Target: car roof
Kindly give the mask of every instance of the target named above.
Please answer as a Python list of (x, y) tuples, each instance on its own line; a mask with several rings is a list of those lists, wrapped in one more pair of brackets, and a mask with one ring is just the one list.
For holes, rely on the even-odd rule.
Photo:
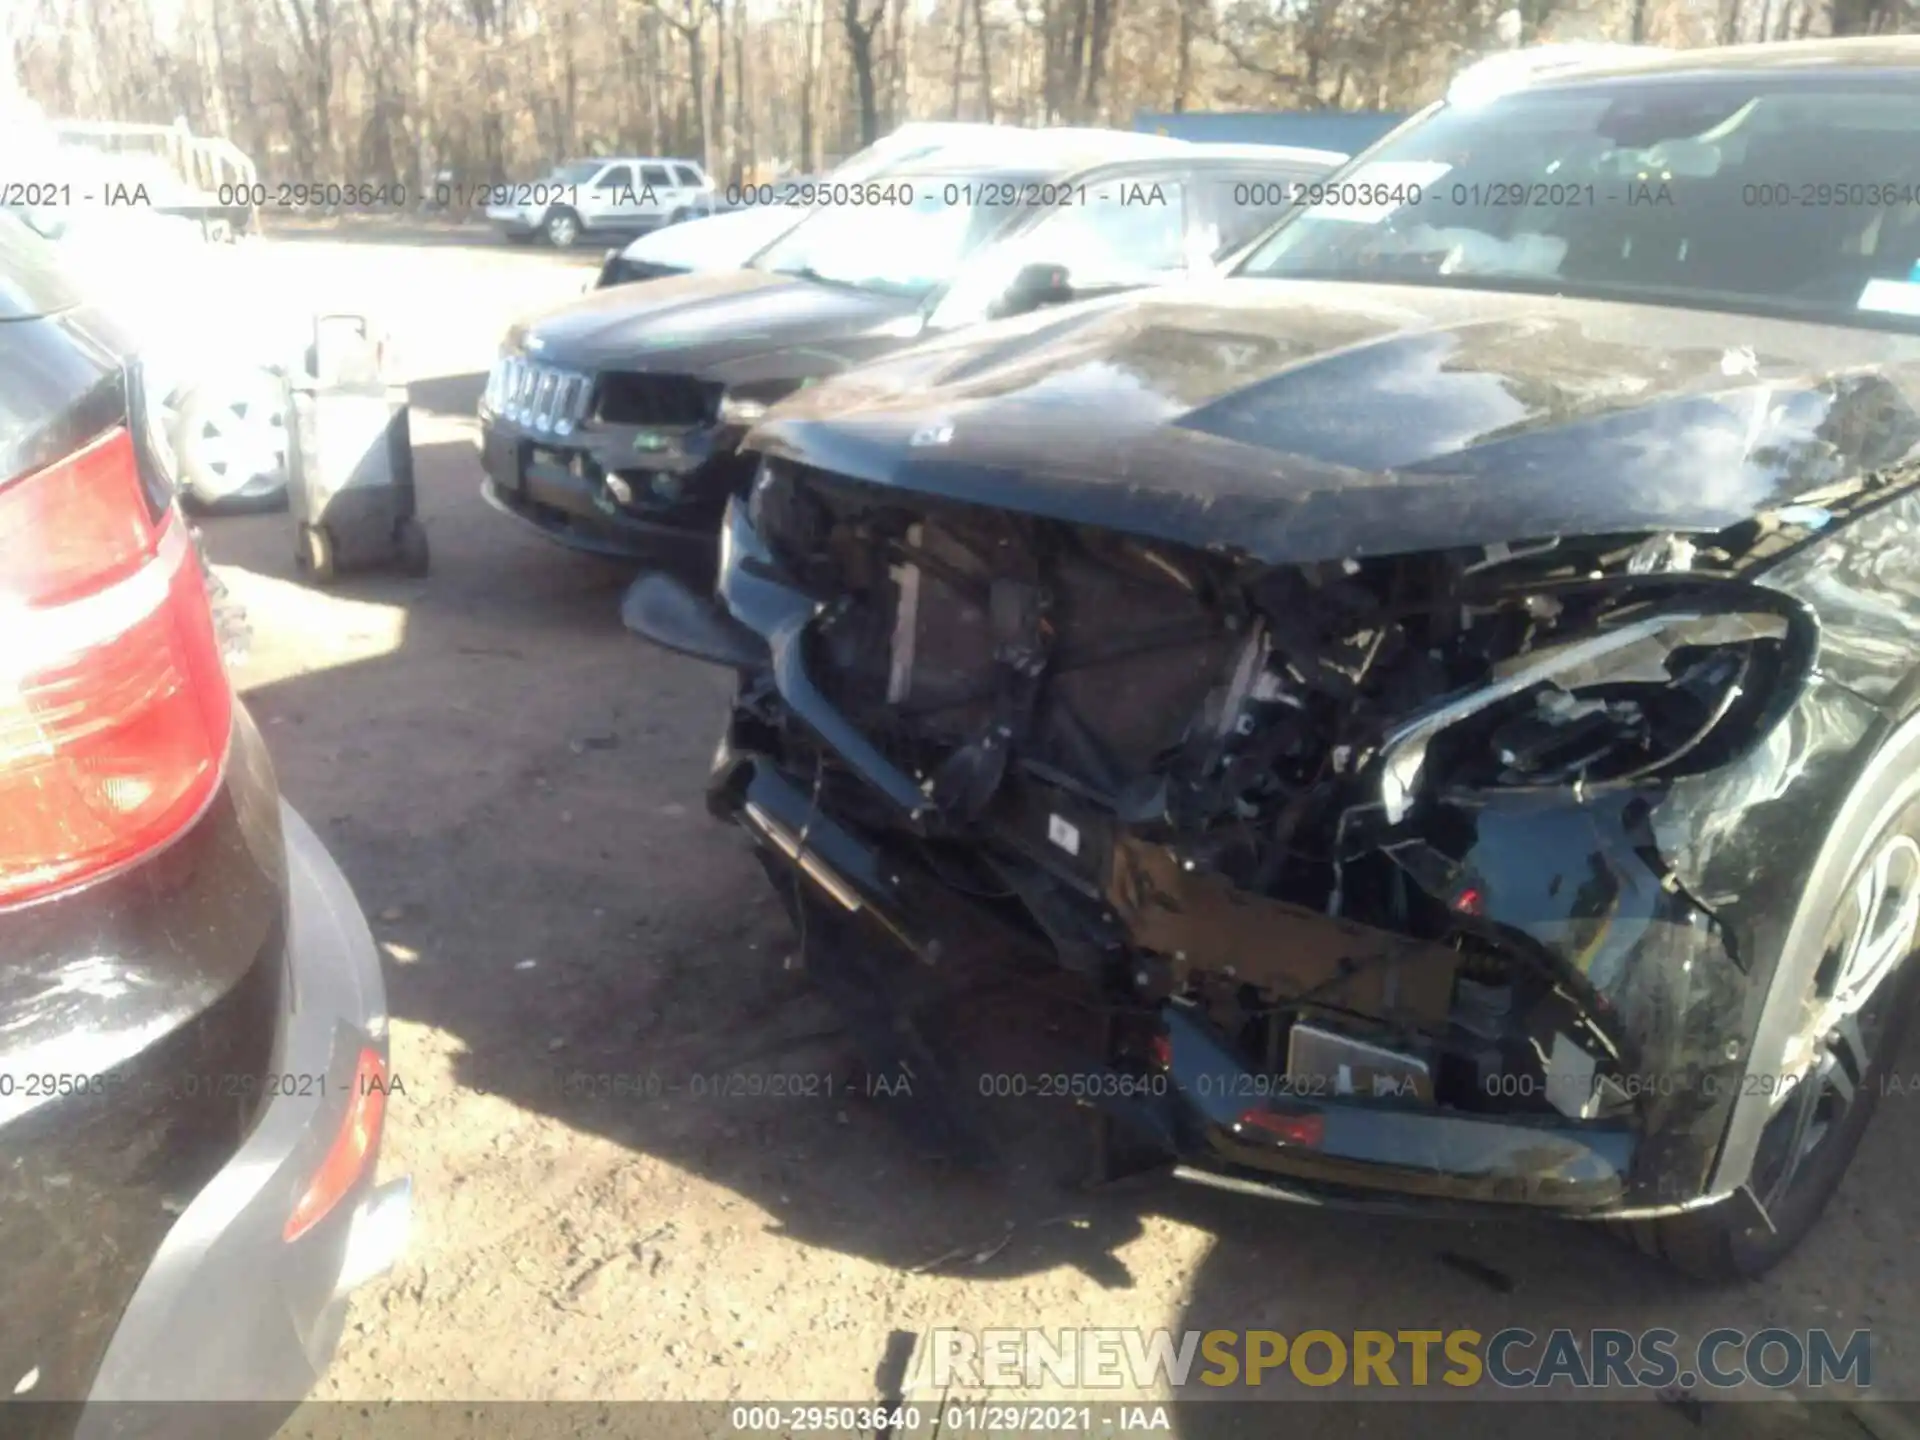
[[(1086, 131), (1087, 140), (1050, 138), (1031, 145), (1010, 146), (1007, 152), (985, 152), (967, 147), (928, 154), (887, 172), (885, 179), (908, 179), (922, 176), (1016, 180), (1057, 179), (1107, 167), (1192, 155), (1201, 148), (1187, 142), (1129, 132)], [(1045, 136), (1045, 131), (1034, 131), (1033, 137)]]
[[(1112, 147), (1120, 153), (1098, 153), (1107, 147), (1097, 145), (1084, 151), (1069, 146), (1057, 156), (1026, 154), (1004, 157), (967, 151), (937, 153), (919, 158), (905, 166), (886, 172), (885, 181), (923, 178), (992, 180), (1012, 183), (1067, 180), (1077, 177), (1165, 164), (1215, 170), (1235, 166), (1256, 168), (1304, 165), (1329, 171), (1349, 158), (1337, 152), (1301, 148), (1250, 144), (1203, 144), (1175, 141), (1146, 147)], [(1142, 136), (1149, 140), (1164, 141), (1165, 137)], [(1127, 136), (1133, 132), (1110, 132)]]
[(564, 165), (607, 164), (619, 163), (634, 164), (644, 163), (656, 164), (679, 164), (702, 168), (699, 161), (686, 157), (651, 155), (612, 155), (608, 156), (592, 156), (560, 162)]
[(938, 143), (942, 149), (911, 161), (910, 165), (1023, 165), (1052, 172), (1133, 158), (1149, 158), (1184, 153), (1191, 148), (1188, 141), (1138, 132), (1077, 127), (1025, 127), (995, 124), (944, 138), (930, 134), (924, 137), (927, 143)]
[(1184, 157), (1197, 161), (1228, 162), (1249, 162), (1256, 165), (1290, 163), (1331, 167), (1345, 163), (1350, 158), (1346, 153), (1306, 147), (1240, 142), (1188, 142), (1188, 154)]
[[(1510, 52), (1520, 61), (1515, 82), (1530, 88), (1624, 77), (1702, 77), (1805, 72), (1810, 80), (1831, 69), (1903, 71), (1920, 68), (1920, 35), (1892, 35), (1677, 49), (1616, 45), (1536, 47), (1542, 56), (1542, 73), (1527, 78), (1523, 59), (1533, 51)], [(1477, 71), (1490, 71), (1501, 56), (1462, 71), (1461, 81)]]

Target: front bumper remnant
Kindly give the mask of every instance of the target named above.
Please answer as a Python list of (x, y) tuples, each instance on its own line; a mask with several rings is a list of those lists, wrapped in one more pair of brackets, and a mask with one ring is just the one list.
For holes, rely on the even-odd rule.
[[(1475, 1213), (1543, 1212), (1580, 1219), (1646, 1219), (1726, 1202), (1704, 1182), (1735, 1081), (1711, 1066), (1736, 1065), (1707, 1042), (1737, 1005), (1744, 977), (1721, 932), (1682, 887), (1662, 886), (1642, 837), (1653, 796), (1628, 789), (1564, 815), (1539, 797), (1486, 802), (1441, 838), (1451, 849), (1402, 845), (1392, 853), (1419, 903), (1473, 908), (1472, 942), (1457, 948), (1236, 888), (1175, 844), (1108, 811), (1087, 817), (1060, 788), (1025, 776), (1009, 780), (993, 813), (958, 821), (937, 806), (898, 748), (884, 749), (836, 701), (813, 636), (823, 603), (792, 579), (736, 503), (723, 520), (717, 600), (653, 575), (630, 589), (623, 612), (629, 626), (659, 644), (739, 671), (739, 698), (710, 780), (709, 808), (751, 832), (783, 893), (807, 895), (865, 957), (910, 972), (932, 970), (997, 926), (1069, 963), (1055, 918), (1089, 922), (1070, 937), (1112, 1011), (1106, 1060), (1117, 1079), (1094, 1105), (1106, 1127), (1185, 1179), (1312, 1204)], [(1311, 997), (1326, 1008), (1374, 1017), (1389, 1034), (1430, 1036), (1460, 1022), (1448, 999), (1455, 982), (1503, 961), (1503, 942), (1547, 974), (1552, 1005), (1494, 1043), (1553, 1053), (1600, 1013), (1625, 1037), (1615, 1061), (1626, 1075), (1679, 1076), (1671, 1086), (1595, 1089), (1592, 1105), (1511, 1104), (1474, 1081), (1467, 1100), (1436, 1099), (1436, 1075), (1414, 1063), (1415, 1089), (1317, 1088), (1222, 1012), (1235, 987)], [(1022, 807), (1046, 821), (1049, 808), (1065, 812), (1078, 876), (1056, 855), (1059, 910), (1049, 913), (1000, 868), (1010, 903), (954, 882), (940, 847), (981, 856), (1009, 853), (1030, 880), (1034, 850), (1021, 848)], [(1563, 875), (1605, 877), (1612, 902), (1598, 928), (1580, 907), (1601, 887), (1558, 883)], [(1407, 1057), (1390, 1041), (1375, 1049), (1390, 1062)], [(1564, 959), (1576, 939), (1585, 965)]]

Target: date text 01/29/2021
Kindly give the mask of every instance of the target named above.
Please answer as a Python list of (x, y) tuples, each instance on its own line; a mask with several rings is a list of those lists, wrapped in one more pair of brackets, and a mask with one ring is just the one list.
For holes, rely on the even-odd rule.
[(1093, 1405), (1078, 1403), (984, 1402), (919, 1404), (910, 1401), (899, 1404), (760, 1403), (730, 1406), (728, 1427), (739, 1435), (806, 1434), (865, 1436), (880, 1433), (901, 1435), (978, 1433), (997, 1436), (1053, 1434), (1073, 1435), (1141, 1431), (1171, 1432), (1172, 1422), (1168, 1406), (1155, 1404)]
[[(358, 1075), (344, 1081), (324, 1073), (288, 1072), (253, 1074), (238, 1072), (182, 1072), (164, 1081), (140, 1081), (142, 1090), (165, 1089), (173, 1098), (244, 1099), (287, 1097), (322, 1097), (351, 1090), (361, 1094), (406, 1095), (405, 1080), (396, 1074)], [(0, 1072), (0, 1101), (35, 1101), (77, 1096), (102, 1096), (123, 1091), (132, 1082), (124, 1075), (105, 1072), (37, 1072)]]
[(651, 1100), (678, 1097), (722, 1101), (780, 1099), (884, 1098), (910, 1096), (912, 1092), (911, 1076), (863, 1073), (856, 1077), (828, 1071), (776, 1072), (691, 1072), (670, 1079), (657, 1071), (621, 1072), (556, 1069), (554, 1079), (562, 1094), (570, 1097)]

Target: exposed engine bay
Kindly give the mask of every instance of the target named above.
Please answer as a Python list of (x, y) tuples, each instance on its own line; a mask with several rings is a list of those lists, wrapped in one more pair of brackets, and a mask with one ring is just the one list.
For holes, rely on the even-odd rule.
[(1061, 959), (1145, 1005), (1174, 1004), (1206, 1016), (1273, 1096), (1353, 1095), (1384, 1103), (1608, 1121), (1636, 1107), (1634, 1042), (1576, 967), (1489, 918), (1466, 854), (1477, 797), (1534, 793), (1585, 799), (1664, 784), (1729, 763), (1776, 719), (1813, 653), (1809, 618), (1794, 601), (1740, 578), (1778, 536), (1765, 524), (1710, 541), (1660, 534), (1274, 567), (1055, 521), (886, 492), (791, 466), (769, 464), (752, 493), (750, 517), (784, 571), (820, 603), (807, 638), (809, 672), (830, 701), (927, 797), (925, 812), (907, 816), (849, 773), (845, 760), (771, 709), (794, 778), (870, 829), (912, 833), (953, 886), (1017, 911)]

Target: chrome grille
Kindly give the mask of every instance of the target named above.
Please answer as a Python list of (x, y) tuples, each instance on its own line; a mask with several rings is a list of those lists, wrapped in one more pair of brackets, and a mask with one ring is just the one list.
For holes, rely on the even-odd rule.
[(498, 358), (489, 376), (484, 402), (488, 410), (528, 429), (564, 436), (571, 433), (585, 416), (592, 389), (591, 376), (529, 361), (519, 355)]

